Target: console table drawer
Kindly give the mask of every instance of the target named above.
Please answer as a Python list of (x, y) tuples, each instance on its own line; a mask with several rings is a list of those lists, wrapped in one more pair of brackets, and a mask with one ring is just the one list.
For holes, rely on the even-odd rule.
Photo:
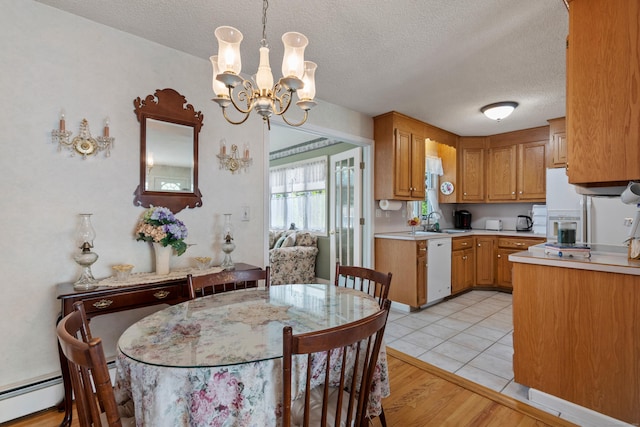
[(98, 312), (106, 311), (111, 312), (159, 304), (172, 304), (182, 300), (181, 296), (183, 285), (179, 284), (168, 286), (164, 286), (142, 290), (136, 290), (93, 298), (88, 298), (83, 300), (87, 314), (94, 314)]

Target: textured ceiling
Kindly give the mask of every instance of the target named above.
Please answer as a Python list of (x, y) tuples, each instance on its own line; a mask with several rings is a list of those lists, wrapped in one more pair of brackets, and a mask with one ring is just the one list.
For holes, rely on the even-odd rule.
[[(310, 39), (304, 58), (318, 63), (316, 77), (317, 95), (319, 99), (373, 116), (395, 110), (463, 136), (492, 134), (545, 125), (548, 119), (565, 116), (565, 42), (568, 31), (568, 13), (562, 0), (327, 0), (317, 1), (271, 0), (268, 10), (267, 35), (271, 49), (271, 65), (275, 79), (279, 78), (282, 53), (281, 35), (288, 31), (300, 31)], [(217, 52), (217, 42), (212, 32), (220, 25), (235, 26), (245, 35), (241, 46), (243, 73), (252, 76), (257, 68), (259, 42), (262, 31), (262, 3), (258, 0), (188, 0), (37, 0), (43, 3), (205, 59)], [(520, 105), (511, 116), (499, 123), (487, 119), (478, 111), (483, 105), (504, 100), (517, 101)]]

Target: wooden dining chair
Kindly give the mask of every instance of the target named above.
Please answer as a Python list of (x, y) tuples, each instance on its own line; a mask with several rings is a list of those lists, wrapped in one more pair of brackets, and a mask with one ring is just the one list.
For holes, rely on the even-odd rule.
[(258, 282), (263, 281), (266, 288), (270, 287), (270, 269), (268, 265), (263, 269), (241, 270), (226, 270), (221, 272), (198, 276), (192, 276), (190, 273), (187, 277), (187, 281), (190, 299), (194, 299), (197, 296), (204, 296), (204, 295), (258, 287)]
[[(386, 299), (380, 311), (366, 318), (328, 329), (294, 335), (291, 326), (286, 326), (283, 330), (283, 426), (367, 426), (370, 420), (366, 413), (374, 375), (389, 311), (390, 301)], [(306, 355), (306, 375), (299, 380), (305, 381), (303, 395), (298, 397), (292, 403), (292, 363), (294, 355)], [(322, 383), (314, 387), (311, 383), (311, 377), (322, 379)], [(320, 358), (322, 367), (312, 367), (313, 358)], [(330, 366), (332, 360), (337, 362), (334, 366)]]
[(383, 302), (388, 296), (392, 277), (392, 273), (384, 273), (371, 269), (355, 266), (341, 266), (339, 260), (336, 264), (335, 285), (342, 286), (362, 291), (376, 297), (381, 307)]
[(76, 302), (73, 307), (73, 311), (62, 319), (57, 326), (57, 335), (60, 346), (69, 366), (72, 388), (74, 393), (79, 421), (82, 427), (92, 427), (99, 426), (120, 427), (135, 426), (133, 408), (131, 404), (121, 406), (117, 405), (102, 345), (101, 338), (92, 338), (82, 301)]

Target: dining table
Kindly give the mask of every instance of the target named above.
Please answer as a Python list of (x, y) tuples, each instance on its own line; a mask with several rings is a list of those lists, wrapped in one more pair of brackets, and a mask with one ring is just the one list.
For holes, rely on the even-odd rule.
[[(331, 284), (289, 284), (226, 292), (198, 298), (165, 308), (142, 319), (129, 327), (119, 339), (116, 366), (115, 392), (117, 402), (134, 401), (136, 426), (170, 427), (185, 426), (278, 426), (282, 424), (282, 331), (285, 326), (292, 326), (294, 334), (321, 330), (350, 323), (376, 313), (380, 309), (378, 301), (364, 292)], [(369, 416), (380, 415), (383, 399), (390, 394), (386, 351), (383, 343), (378, 359), (367, 409)], [(303, 395), (307, 357), (295, 356), (293, 361), (292, 398)], [(322, 376), (315, 374), (323, 358), (312, 359), (312, 386), (323, 381)], [(331, 357), (330, 364), (340, 363), (340, 357)]]

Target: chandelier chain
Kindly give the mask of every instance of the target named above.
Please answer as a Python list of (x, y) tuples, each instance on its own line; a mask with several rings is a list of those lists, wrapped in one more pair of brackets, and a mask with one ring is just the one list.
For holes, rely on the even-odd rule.
[(263, 15), (262, 19), (263, 29), (262, 36), (261, 45), (268, 48), (268, 44), (266, 34), (267, 14), (268, 4), (268, 0), (263, 0)]

